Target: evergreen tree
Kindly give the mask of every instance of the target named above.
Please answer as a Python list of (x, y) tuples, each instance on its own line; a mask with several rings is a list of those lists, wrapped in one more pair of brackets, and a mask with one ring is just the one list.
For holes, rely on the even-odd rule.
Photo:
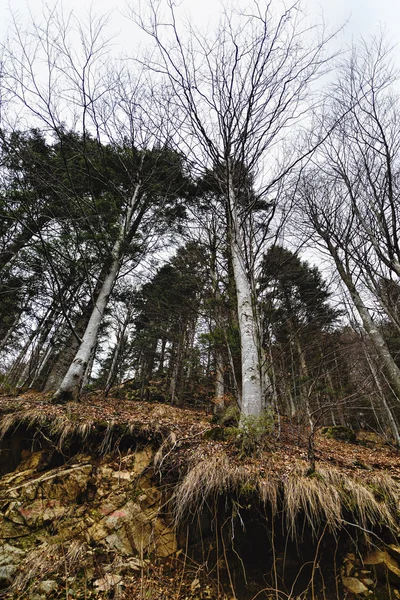
[(280, 384), (289, 393), (290, 403), (289, 412), (297, 412), (299, 402), (311, 412), (309, 396), (310, 383), (314, 377), (320, 377), (325, 372), (321, 368), (326, 338), (324, 334), (338, 319), (339, 313), (329, 303), (330, 293), (318, 269), (310, 266), (289, 250), (280, 246), (272, 246), (263, 257), (258, 284), (261, 300), (263, 323), (264, 347), (275, 346), (275, 356), (279, 356), (279, 361), (281, 365)]

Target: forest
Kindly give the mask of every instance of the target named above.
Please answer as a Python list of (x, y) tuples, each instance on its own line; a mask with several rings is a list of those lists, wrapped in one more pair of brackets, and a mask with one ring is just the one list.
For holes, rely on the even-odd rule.
[[(278, 13), (276, 4), (256, 2), (250, 10), (224, 9), (215, 30), (205, 33), (182, 21), (173, 1), (129, 8), (126, 17), (146, 41), (145, 49), (135, 57), (115, 57), (106, 17), (94, 16), (86, 23), (59, 8), (46, 8), (45, 16), (22, 31), (16, 19), (1, 53), (0, 106), (0, 391), (6, 418), (17, 409), (8, 400), (42, 402), (42, 414), (78, 416), (101, 405), (105, 413), (129, 403), (132, 416), (148, 406), (160, 406), (172, 420), (191, 411), (195, 419), (211, 418), (209, 442), (234, 444), (237, 460), (261, 460), (267, 444), (278, 444), (288, 433), (304, 442), (305, 477), (317, 475), (321, 431), (344, 444), (356, 438), (379, 441), (395, 457), (400, 445), (400, 126), (399, 73), (391, 46), (381, 34), (340, 52), (330, 51), (337, 32), (309, 23), (298, 2)], [(375, 517), (375, 504), (359, 526), (366, 534), (374, 526), (396, 528), (390, 517)], [(40, 415), (23, 417), (28, 408), (22, 403), (18, 413), (28, 429)], [(12, 426), (3, 421), (2, 436)]]

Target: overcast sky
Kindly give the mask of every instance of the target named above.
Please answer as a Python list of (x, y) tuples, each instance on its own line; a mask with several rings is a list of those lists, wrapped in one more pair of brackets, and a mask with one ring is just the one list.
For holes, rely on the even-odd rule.
[[(387, 29), (388, 34), (395, 44), (400, 42), (400, 0), (303, 0), (303, 6), (308, 13), (317, 18), (322, 14), (328, 26), (335, 27), (349, 19), (344, 33), (339, 36), (342, 43), (349, 43), (361, 36), (365, 37), (379, 30), (379, 26)], [(114, 32), (120, 31), (121, 45), (126, 46), (134, 45), (134, 36), (132, 36), (132, 25), (123, 16), (128, 0), (113, 0), (111, 4), (108, 0), (62, 0), (59, 2), (67, 11), (72, 9), (80, 15), (87, 13), (91, 5), (96, 12), (103, 12), (112, 11), (111, 27)], [(213, 21), (218, 13), (219, 0), (182, 0), (183, 5), (192, 13), (194, 21)], [(34, 15), (40, 15), (42, 2), (38, 0), (13, 0), (9, 4), (14, 12), (19, 13), (20, 17), (29, 20), (29, 11)], [(9, 21), (9, 10), (7, 6), (7, 2), (3, 0), (0, 4), (0, 35), (3, 40)], [(132, 4), (138, 4), (140, 0), (133, 0)], [(229, 4), (231, 0), (226, 0), (225, 4)]]

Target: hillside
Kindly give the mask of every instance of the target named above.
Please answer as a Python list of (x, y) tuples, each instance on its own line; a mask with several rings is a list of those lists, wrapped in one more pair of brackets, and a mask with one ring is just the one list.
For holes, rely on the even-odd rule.
[(104, 400), (100, 394), (86, 395), (81, 404), (52, 405), (49, 394), (30, 393), (0, 397), (2, 449), (0, 456), (1, 534), (0, 574), (3, 598), (160, 598), (173, 599), (238, 598), (345, 598), (353, 591), (372, 598), (394, 598), (400, 596), (399, 539), (400, 460), (397, 451), (371, 432), (360, 431), (354, 441), (341, 440), (346, 432), (340, 429), (319, 430), (315, 437), (315, 470), (310, 469), (308, 435), (304, 424), (282, 417), (280, 423), (271, 421), (267, 436), (249, 427), (250, 444), (238, 434), (233, 410), (218, 424), (205, 410), (172, 407), (164, 404), (113, 398)]

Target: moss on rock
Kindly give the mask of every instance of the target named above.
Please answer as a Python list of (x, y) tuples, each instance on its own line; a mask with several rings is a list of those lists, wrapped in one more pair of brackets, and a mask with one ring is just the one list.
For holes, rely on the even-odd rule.
[(350, 443), (356, 443), (357, 439), (356, 433), (352, 429), (348, 427), (342, 426), (331, 426), (329, 427), (324, 427), (321, 433), (327, 437), (340, 441), (344, 441)]

